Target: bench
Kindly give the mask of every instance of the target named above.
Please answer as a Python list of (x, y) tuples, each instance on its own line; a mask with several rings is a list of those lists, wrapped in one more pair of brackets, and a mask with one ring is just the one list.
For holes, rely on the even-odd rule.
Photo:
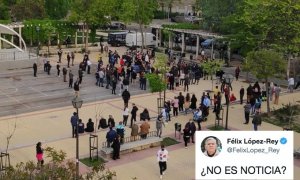
[[(124, 138), (124, 144), (121, 145), (120, 150), (120, 155), (138, 151), (154, 147), (160, 146), (163, 139), (158, 137), (156, 137), (156, 131), (153, 131), (148, 134), (146, 139), (141, 139), (138, 135), (134, 141), (132, 137), (128, 137)], [(103, 141), (102, 146), (101, 153), (103, 157), (107, 158), (111, 158), (112, 156), (113, 150), (111, 147), (107, 147), (107, 143)]]

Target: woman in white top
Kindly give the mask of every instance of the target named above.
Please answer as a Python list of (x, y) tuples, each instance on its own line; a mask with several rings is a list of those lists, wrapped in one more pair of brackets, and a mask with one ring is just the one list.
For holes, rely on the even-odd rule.
[(181, 70), (180, 75), (180, 85), (184, 85), (184, 81), (185, 75), (183, 70)]
[(125, 106), (123, 112), (123, 125), (126, 126), (127, 125), (127, 121), (129, 116), (129, 110), (127, 106)]
[(121, 96), (123, 91), (123, 78), (122, 75), (119, 79), (118, 83), (119, 89), (119, 94), (117, 95)]

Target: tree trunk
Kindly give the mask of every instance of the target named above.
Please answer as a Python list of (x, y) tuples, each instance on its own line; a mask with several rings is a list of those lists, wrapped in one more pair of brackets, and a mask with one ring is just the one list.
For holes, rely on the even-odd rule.
[(141, 34), (142, 40), (142, 44), (141, 46), (142, 52), (145, 46), (144, 43), (144, 38), (143, 29), (143, 25), (141, 21), (139, 21), (139, 26)]
[(51, 42), (50, 41), (50, 37), (48, 37), (48, 58), (50, 54), (50, 46)]
[(287, 80), (290, 76), (290, 72), (291, 58), (291, 54), (289, 52), (287, 59), (288, 57), (287, 69), (287, 73), (286, 71)]
[(85, 31), (85, 50), (87, 53), (88, 43), (88, 38), (89, 32), (88, 34), (89, 30), (88, 25), (85, 21), (85, 27), (84, 25)]

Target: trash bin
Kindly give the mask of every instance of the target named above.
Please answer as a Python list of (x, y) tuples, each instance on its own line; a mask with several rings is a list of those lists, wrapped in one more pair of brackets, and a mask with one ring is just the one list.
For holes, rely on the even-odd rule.
[(179, 131), (180, 133), (181, 129), (181, 124), (179, 123), (175, 123), (175, 131)]

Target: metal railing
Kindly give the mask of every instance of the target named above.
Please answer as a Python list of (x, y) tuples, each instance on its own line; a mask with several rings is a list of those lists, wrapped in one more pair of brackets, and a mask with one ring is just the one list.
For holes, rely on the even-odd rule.
[(10, 61), (23, 60), (35, 58), (37, 57), (36, 53), (30, 51), (24, 52), (16, 51), (10, 50), (12, 51), (1, 51), (0, 54), (0, 61)]
[[(126, 143), (138, 141), (145, 140), (145, 139), (142, 139), (140, 135), (136, 135), (138, 136), (134, 136), (124, 137), (123, 142)], [(153, 137), (157, 136), (157, 131), (150, 131), (147, 135), (147, 137), (146, 140), (148, 137)], [(107, 142), (103, 142), (102, 144), (102, 148), (107, 148)]]

